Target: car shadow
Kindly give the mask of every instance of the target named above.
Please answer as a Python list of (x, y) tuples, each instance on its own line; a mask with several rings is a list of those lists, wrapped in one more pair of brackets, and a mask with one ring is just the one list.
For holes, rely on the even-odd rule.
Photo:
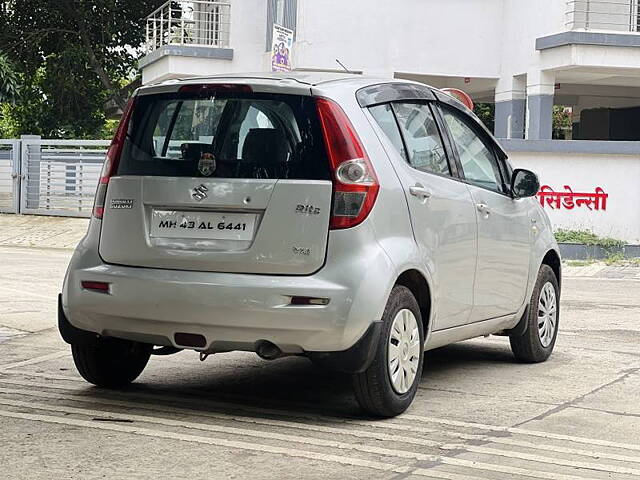
[[(262, 416), (270, 409), (276, 414), (312, 414), (332, 417), (363, 418), (363, 414), (358, 405), (352, 392), (350, 375), (326, 371), (302, 357), (289, 357), (271, 361), (263, 361), (253, 354), (216, 355), (201, 364), (192, 352), (182, 352), (176, 356), (179, 360), (168, 361), (167, 357), (153, 359), (141, 378), (126, 389), (114, 393), (119, 396), (124, 395), (131, 404), (152, 402), (155, 407), (167, 406), (219, 412), (253, 411)], [(513, 363), (514, 359), (508, 348), (508, 342), (504, 345), (462, 342), (427, 352), (421, 386), (428, 386), (430, 376), (436, 376), (440, 379), (450, 376), (454, 378), (469, 368), (494, 367), (496, 363)], [(107, 396), (114, 391), (93, 387), (86, 390), (85, 395), (101, 397)]]
[(503, 364), (516, 363), (515, 358), (511, 352), (508, 339), (504, 338), (504, 343), (474, 342), (462, 342), (456, 343), (427, 352), (425, 356), (425, 364), (423, 372), (423, 379), (427, 378), (429, 374), (444, 372), (454, 369), (461, 369), (486, 365), (488, 367), (492, 364), (498, 363)]

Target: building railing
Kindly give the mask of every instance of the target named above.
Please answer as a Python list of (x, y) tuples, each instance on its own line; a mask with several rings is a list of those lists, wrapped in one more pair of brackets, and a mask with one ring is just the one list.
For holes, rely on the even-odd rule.
[(594, 30), (636, 32), (640, 32), (640, 18), (638, 4), (640, 0), (567, 0), (567, 8), (565, 16), (565, 22), (568, 28), (572, 30)]
[(190, 1), (174, 0), (165, 3), (149, 15), (146, 20), (146, 49), (150, 52), (165, 45), (186, 45), (225, 48), (229, 47), (231, 3), (206, 0), (194, 0)]

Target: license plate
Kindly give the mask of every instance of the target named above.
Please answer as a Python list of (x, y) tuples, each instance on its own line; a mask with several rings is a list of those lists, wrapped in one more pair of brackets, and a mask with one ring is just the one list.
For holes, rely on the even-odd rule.
[(256, 214), (234, 213), (192, 212), (161, 210), (153, 210), (151, 222), (150, 236), (157, 238), (185, 238), (219, 240), (252, 240), (254, 231), (256, 218)]

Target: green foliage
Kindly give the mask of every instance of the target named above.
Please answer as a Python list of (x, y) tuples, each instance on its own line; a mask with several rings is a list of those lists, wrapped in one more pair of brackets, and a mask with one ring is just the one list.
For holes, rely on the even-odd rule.
[(474, 106), (474, 112), (478, 117), (482, 121), (489, 131), (494, 132), (495, 112), (495, 104), (491, 103), (476, 103)]
[[(121, 87), (129, 83), (136, 75), (136, 62), (140, 54), (145, 31), (144, 17), (162, 3), (162, 0), (8, 0), (0, 3), (0, 47), (13, 66), (22, 86), (19, 100), (14, 105), (1, 107), (0, 133), (35, 134), (59, 138), (71, 137), (78, 138), (105, 136), (113, 127), (105, 122), (104, 103), (111, 98), (122, 107), (127, 101)], [(3, 66), (0, 61), (0, 79)]]
[[(621, 252), (609, 254), (603, 261), (604, 264), (608, 266), (640, 267), (640, 258), (626, 258)], [(590, 266), (600, 262), (595, 259), (587, 259), (585, 260), (569, 260), (565, 261), (565, 264), (570, 267), (581, 267)]]
[(554, 128), (559, 129), (564, 129), (571, 128), (572, 124), (570, 111), (566, 107), (558, 105), (553, 105), (553, 122)]
[(88, 69), (71, 78), (67, 73), (74, 59), (70, 58), (71, 52), (64, 52), (60, 55), (50, 55), (44, 63), (32, 76), (29, 82), (22, 87), (20, 101), (5, 108), (8, 120), (16, 134), (34, 134), (49, 138), (93, 138), (101, 129), (105, 122), (103, 107), (107, 94)]
[(112, 119), (107, 119), (104, 123), (101, 130), (99, 135), (99, 139), (106, 139), (110, 140), (114, 136), (118, 126), (118, 120)]
[(580, 267), (589, 266), (597, 262), (593, 259), (588, 259), (586, 260), (570, 260), (566, 261), (567, 266), (574, 267)]
[(609, 266), (615, 265), (624, 262), (625, 258), (623, 254), (621, 253), (611, 253), (604, 261), (604, 263)]
[(10, 111), (11, 105), (7, 103), (0, 103), (0, 138), (15, 138), (20, 135), (18, 126), (11, 115)]
[(18, 97), (19, 91), (19, 81), (18, 76), (12, 64), (5, 55), (0, 54), (0, 103), (4, 103), (6, 102), (11, 103), (15, 102)]
[(555, 232), (555, 236), (558, 243), (572, 243), (588, 245), (600, 246), (606, 249), (611, 248), (621, 247), (625, 245), (624, 241), (608, 237), (601, 237), (587, 230), (569, 230), (561, 229)]
[(553, 139), (565, 139), (567, 134), (572, 128), (572, 119), (570, 111), (566, 107), (558, 105), (553, 105)]

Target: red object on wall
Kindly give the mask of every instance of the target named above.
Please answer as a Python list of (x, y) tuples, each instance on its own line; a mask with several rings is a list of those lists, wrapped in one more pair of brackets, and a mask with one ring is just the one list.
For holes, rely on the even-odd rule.
[(601, 210), (606, 211), (608, 195), (601, 187), (596, 187), (594, 193), (582, 192), (575, 192), (566, 184), (563, 192), (557, 192), (547, 185), (543, 185), (537, 195), (542, 207), (548, 207), (552, 209), (563, 209), (571, 210), (585, 206), (590, 210)]
[(456, 98), (464, 104), (468, 108), (473, 111), (474, 105), (473, 101), (469, 95), (463, 91), (459, 89), (453, 88), (444, 88), (440, 90), (447, 94)]

